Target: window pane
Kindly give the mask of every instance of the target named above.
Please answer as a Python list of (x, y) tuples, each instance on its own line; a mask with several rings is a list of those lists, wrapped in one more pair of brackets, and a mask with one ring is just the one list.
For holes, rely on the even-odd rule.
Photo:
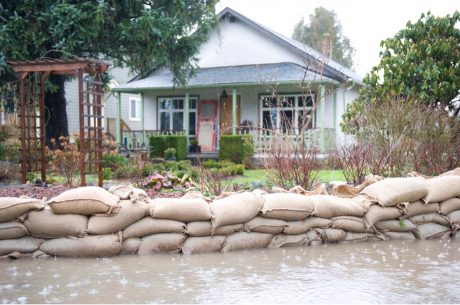
[(190, 135), (195, 135), (196, 133), (196, 113), (194, 112), (190, 112), (189, 115), (189, 131)]
[(215, 109), (216, 105), (213, 103), (204, 103), (202, 104), (201, 115), (203, 117), (208, 117), (206, 118), (212, 117), (210, 118), (214, 117), (215, 113)]
[(282, 103), (282, 107), (295, 107), (295, 97), (291, 96), (292, 97), (282, 97), (280, 98)]
[(173, 101), (173, 109), (183, 109), (184, 105), (184, 100), (182, 99), (176, 99), (174, 100)]
[(173, 130), (175, 131), (182, 130), (184, 129), (183, 122), (183, 112), (177, 112), (173, 113)]
[(189, 109), (196, 109), (197, 102), (196, 99), (190, 99)]
[(276, 97), (265, 97), (263, 98), (262, 107), (265, 108), (275, 108), (277, 106), (276, 103)]
[(161, 112), (160, 115), (160, 130), (164, 131), (169, 130), (170, 130), (170, 113), (168, 112)]
[(308, 95), (309, 96), (299, 96), (298, 99), (298, 106), (301, 107), (312, 107), (313, 105), (312, 96)]
[(281, 128), (284, 134), (285, 133), (293, 131), (295, 126), (294, 125), (295, 123), (293, 119), (293, 111), (291, 110), (280, 111), (280, 118)]
[(171, 109), (172, 103), (173, 102), (169, 99), (161, 99), (160, 102), (160, 109)]
[(136, 100), (130, 100), (130, 112), (131, 110), (130, 116), (131, 118), (135, 118), (136, 116)]
[(276, 119), (277, 115), (276, 110), (272, 110), (274, 111), (263, 111), (262, 120), (263, 120), (262, 124), (264, 129), (272, 129), (276, 128)]
[[(306, 123), (307, 125), (307, 123), (311, 116), (311, 111), (307, 111), (306, 113), (302, 110), (300, 110), (298, 116), (298, 128), (299, 132)], [(308, 129), (311, 129), (312, 127), (312, 120), (311, 120), (308, 125)]]

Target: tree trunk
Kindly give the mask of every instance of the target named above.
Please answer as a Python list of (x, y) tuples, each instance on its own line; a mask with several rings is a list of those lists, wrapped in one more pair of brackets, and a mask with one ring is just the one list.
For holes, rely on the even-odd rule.
[[(65, 89), (64, 87), (65, 83), (65, 76), (61, 75), (50, 75), (49, 81), (58, 87), (57, 91), (53, 92), (46, 92), (45, 97), (45, 103), (46, 141), (47, 145), (50, 146), (50, 140), (54, 138), (54, 139), (58, 140), (59, 136), (69, 136), (66, 108)], [(60, 143), (57, 140), (56, 143)]]

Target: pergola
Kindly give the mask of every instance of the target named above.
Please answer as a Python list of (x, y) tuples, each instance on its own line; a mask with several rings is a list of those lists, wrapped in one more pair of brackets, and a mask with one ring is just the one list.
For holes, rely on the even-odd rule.
[(46, 145), (47, 141), (45, 123), (45, 83), (51, 74), (72, 75), (76, 76), (78, 80), (79, 126), (79, 148), (81, 185), (86, 185), (85, 175), (89, 173), (98, 173), (98, 186), (102, 186), (102, 159), (103, 145), (102, 108), (103, 84), (100, 76), (108, 69), (109, 63), (98, 60), (82, 58), (74, 59), (39, 59), (31, 61), (22, 61), (8, 62), (18, 74), (20, 132), (21, 152), (21, 179), (24, 184), (27, 180), (27, 173), (40, 171), (42, 180), (45, 181), (47, 164), (46, 159)]

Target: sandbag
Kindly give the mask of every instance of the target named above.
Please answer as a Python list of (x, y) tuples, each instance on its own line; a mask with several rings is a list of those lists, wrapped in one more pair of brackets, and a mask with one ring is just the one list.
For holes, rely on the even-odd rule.
[(105, 214), (117, 214), (120, 207), (118, 205), (120, 198), (112, 194), (102, 188), (93, 186), (86, 186), (65, 191), (59, 195), (49, 200), (47, 203), (55, 214), (77, 214), (82, 215)]
[(416, 225), (430, 223), (436, 223), (436, 224), (448, 226), (450, 223), (449, 219), (447, 217), (437, 213), (431, 213), (427, 214), (423, 214), (414, 216), (408, 219), (411, 221)]
[(449, 171), (439, 175), (440, 176), (460, 176), (460, 167), (458, 167), (453, 170)]
[(409, 232), (413, 231), (417, 229), (416, 225), (409, 220), (407, 219), (402, 219), (400, 220), (387, 220), (381, 221), (375, 224), (375, 228), (380, 231), (386, 232), (390, 231), (395, 232)]
[(416, 238), (412, 232), (397, 232), (387, 231), (389, 232), (385, 232), (385, 236), (390, 240), (415, 240)]
[(426, 204), (419, 200), (420, 201), (413, 202), (407, 205), (404, 209), (404, 214), (407, 218), (418, 215), (423, 214), (431, 213), (435, 213), (439, 212), (440, 206), (439, 208), (439, 203), (434, 203)]
[(310, 229), (305, 233), (308, 239), (308, 245), (312, 246), (319, 245), (323, 244), (323, 238), (322, 240), (320, 233), (316, 230), (318, 229)]
[(0, 222), (8, 222), (16, 219), (20, 216), (32, 210), (39, 210), (44, 208), (44, 203), (40, 200), (29, 198), (24, 198), (4, 197), (0, 197)]
[(146, 209), (148, 205), (139, 202), (135, 203), (126, 200), (120, 202), (120, 209), (118, 214), (112, 215), (95, 215), (90, 217), (88, 223), (88, 227), (87, 231), (89, 234), (98, 235), (112, 234), (123, 230), (140, 219), (144, 218)]
[(125, 229), (123, 231), (123, 238), (143, 237), (149, 235), (160, 233), (184, 233), (186, 227), (185, 223), (173, 220), (161, 219), (155, 219), (149, 216), (147, 216), (136, 222), (130, 225)]
[(308, 196), (292, 193), (276, 193), (272, 194), (266, 194), (262, 196), (264, 201), (262, 206), (261, 211), (262, 216), (268, 218), (284, 220), (289, 221), (301, 220), (305, 219), (312, 214), (314, 207), (314, 203), (310, 196)]
[(141, 243), (141, 239), (139, 238), (129, 238), (124, 240), (123, 239), (122, 246), (120, 253), (123, 254), (136, 254), (139, 248)]
[(362, 233), (373, 232), (373, 229), (370, 228), (365, 225), (365, 221), (362, 217), (344, 216), (339, 216), (331, 219), (332, 221), (332, 228), (341, 229), (350, 232), (358, 233)]
[(73, 257), (108, 257), (117, 255), (120, 252), (122, 245), (118, 235), (103, 235), (99, 236), (86, 236), (82, 238), (58, 238), (44, 241), (40, 246), (40, 250), (52, 256)]
[(0, 223), (0, 240), (11, 239), (15, 239), (23, 237), (29, 234), (25, 226), (19, 222), (6, 222), (4, 223)]
[(251, 233), (241, 232), (237, 232), (227, 237), (223, 249), (222, 247), (222, 252), (226, 252), (245, 249), (251, 249), (264, 248), (268, 246), (272, 239), (273, 235), (264, 233), (250, 232)]
[(369, 234), (365, 233), (346, 232), (345, 238), (340, 242), (345, 243), (350, 243), (367, 241), (369, 237)]
[(147, 194), (144, 190), (136, 188), (131, 184), (128, 185), (124, 185), (112, 186), (109, 190), (109, 192), (117, 196), (122, 200), (131, 200), (132, 202), (139, 201), (147, 203), (149, 202)]
[(207, 237), (191, 237), (187, 238), (182, 247), (182, 253), (185, 254), (205, 253), (214, 252), (219, 252), (222, 248), (225, 242), (226, 238), (225, 236), (209, 236)]
[(322, 239), (326, 242), (330, 243), (339, 242), (344, 240), (346, 236), (346, 232), (344, 230), (327, 228), (328, 229), (315, 229), (320, 235)]
[(289, 221), (287, 222), (288, 226), (284, 229), (284, 234), (295, 235), (306, 233), (309, 229), (314, 228), (326, 228), (331, 226), (332, 224), (332, 220), (324, 218), (316, 217), (308, 217), (307, 219), (298, 221)]
[(427, 223), (419, 225), (418, 224), (417, 230), (413, 232), (417, 238), (422, 239), (431, 239), (448, 238), (451, 232), (450, 228), (446, 226), (435, 223)]
[(288, 225), (286, 221), (281, 220), (277, 219), (271, 219), (258, 216), (245, 223), (243, 227), (246, 232), (255, 232), (271, 234), (281, 234)]
[(373, 198), (381, 205), (387, 207), (392, 207), (404, 202), (414, 202), (423, 198), (428, 193), (428, 189), (424, 182), (425, 179), (417, 177), (415, 178), (389, 178), (373, 183), (362, 190), (361, 193), (369, 196)]
[(400, 209), (393, 207), (384, 207), (377, 205), (373, 205), (365, 215), (364, 218), (367, 226), (370, 227), (374, 226), (377, 223), (384, 220), (393, 220), (397, 219), (402, 215), (402, 211)]
[(460, 176), (439, 176), (431, 179), (427, 179), (424, 184), (427, 186), (428, 192), (423, 198), (424, 203), (441, 202), (454, 197), (460, 196)]
[(289, 246), (299, 246), (307, 244), (309, 241), (307, 234), (292, 235), (280, 234), (279, 235), (275, 235), (270, 243), (267, 247), (270, 248), (291, 247)]
[(182, 234), (176, 233), (161, 233), (147, 236), (141, 239), (141, 243), (138, 250), (138, 255), (146, 255), (158, 253), (176, 253), (180, 252), (182, 245), (186, 238), (186, 236)]
[(309, 197), (314, 201), (314, 211), (312, 215), (318, 217), (327, 218), (331, 218), (341, 216), (351, 216), (362, 217), (366, 212), (371, 204), (371, 202), (365, 200), (361, 197), (347, 198), (343, 198), (337, 197), (330, 195), (314, 195)]
[(239, 231), (243, 231), (243, 224), (239, 224), (229, 225), (222, 226), (216, 229), (212, 233), (212, 225), (210, 221), (201, 221), (199, 222), (191, 222), (187, 224), (186, 233), (188, 235), (194, 237), (216, 236), (226, 236), (234, 233)]
[(198, 198), (190, 198), (186, 199), (180, 198), (157, 198), (151, 201), (150, 215), (154, 218), (174, 220), (184, 222), (203, 221), (211, 219), (212, 216), (208, 204), (204, 199)]
[(24, 222), (24, 225), (33, 237), (54, 238), (70, 236), (78, 236), (80, 237), (85, 235), (88, 223), (88, 217), (83, 215), (71, 214), (55, 214), (50, 209), (46, 208), (39, 211), (32, 211), (27, 214), (27, 217)]
[(40, 246), (43, 240), (28, 236), (23, 238), (12, 239), (0, 240), (0, 256), (7, 255), (14, 252), (25, 253), (31, 253), (37, 250)]
[(460, 198), (451, 198), (440, 203), (440, 213), (444, 215), (447, 215), (453, 211), (458, 210), (460, 210)]
[(262, 198), (253, 193), (245, 192), (240, 194), (236, 194), (222, 199), (216, 200), (209, 204), (209, 206), (212, 216), (212, 221), (213, 229), (226, 225), (246, 223), (246, 222), (257, 216), (262, 205)]
[(460, 210), (456, 210), (456, 211), (449, 213), (448, 216), (449, 219), (452, 224), (456, 224), (456, 225), (460, 224)]

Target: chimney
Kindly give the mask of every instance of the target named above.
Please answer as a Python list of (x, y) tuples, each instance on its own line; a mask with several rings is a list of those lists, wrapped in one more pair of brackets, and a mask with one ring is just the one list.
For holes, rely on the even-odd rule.
[(325, 33), (323, 34), (322, 47), (322, 52), (323, 56), (327, 59), (331, 59), (332, 58), (331, 41), (330, 35), (329, 33)]

